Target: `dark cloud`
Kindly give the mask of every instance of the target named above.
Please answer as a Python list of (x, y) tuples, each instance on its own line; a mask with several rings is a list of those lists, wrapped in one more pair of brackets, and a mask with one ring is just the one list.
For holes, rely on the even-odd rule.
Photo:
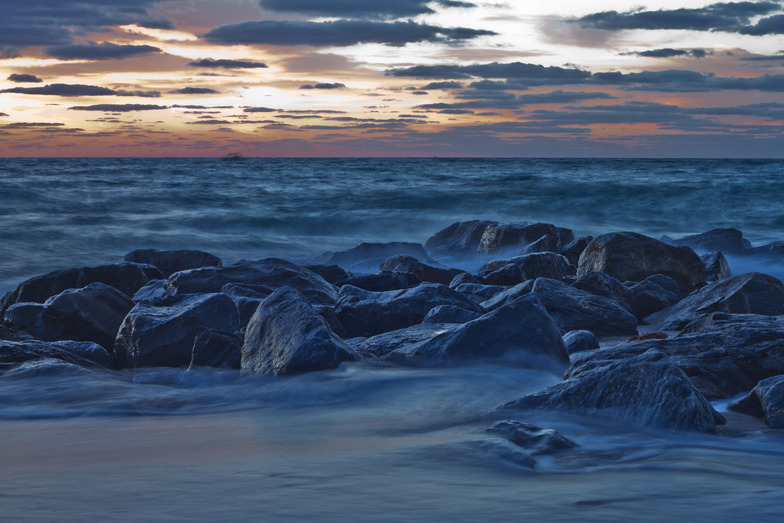
[(590, 79), (590, 83), (609, 85), (618, 85), (630, 90), (655, 90), (669, 92), (702, 92), (724, 90), (757, 90), (771, 92), (784, 92), (784, 75), (767, 75), (756, 77), (721, 77), (713, 74), (684, 70), (666, 70), (664, 71), (646, 71), (639, 73), (594, 73)]
[(747, 56), (739, 58), (742, 61), (780, 61), (784, 60), (784, 51), (780, 51), (777, 55), (757, 55)]
[(147, 45), (121, 45), (109, 43), (104, 43), (98, 44), (91, 42), (86, 45), (76, 45), (54, 46), (46, 48), (46, 55), (63, 60), (111, 60), (127, 58), (152, 54), (162, 52), (159, 48)]
[(8, 78), (8, 80), (17, 83), (40, 83), (44, 80), (34, 75), (30, 74), (11, 74)]
[(140, 104), (96, 104), (98, 105), (82, 106), (73, 106), (68, 108), (69, 110), (88, 111), (119, 112), (124, 112), (143, 111), (168, 109), (168, 106)]
[(468, 40), (479, 36), (496, 34), (491, 31), (462, 28), (445, 28), (424, 24), (419, 24), (412, 21), (387, 23), (383, 22), (342, 20), (325, 22), (263, 20), (265, 21), (248, 21), (214, 28), (203, 36), (210, 43), (233, 45), (242, 44), (259, 44), (283, 46), (304, 45), (320, 47), (349, 46), (361, 43), (377, 43), (395, 46), (402, 46), (408, 43), (419, 42), (444, 42)]
[(89, 96), (116, 96), (117, 92), (109, 88), (97, 86), (78, 84), (51, 84), (41, 87), (16, 87), (0, 91), (0, 92), (26, 94), (41, 95), (47, 95), (68, 97)]
[(429, 89), (433, 90), (448, 89), (456, 89), (464, 87), (460, 82), (452, 81), (442, 81), (440, 82), (432, 82), (422, 87), (423, 90), (427, 90)]
[(211, 59), (202, 59), (200, 60), (190, 62), (186, 64), (191, 67), (210, 68), (224, 68), (228, 69), (243, 68), (268, 68), (267, 64), (261, 62), (242, 60), (220, 59), (213, 60)]
[(1, 112), (0, 113), (0, 117), (7, 117), (8, 115), (8, 114)]
[(277, 112), (278, 110), (276, 109), (264, 107), (247, 107), (242, 110), (247, 113), (260, 113)]
[(172, 108), (195, 109), (233, 109), (233, 106), (214, 106), (192, 105), (178, 105), (176, 104), (171, 106)]
[(169, 91), (170, 94), (218, 94), (219, 91), (212, 89), (208, 88), (190, 87), (186, 87), (180, 89)]
[(698, 49), (686, 50), (682, 49), (664, 48), (659, 49), (655, 49), (641, 52), (631, 53), (637, 56), (653, 58), (666, 58), (686, 56), (691, 56), (697, 58), (701, 58), (707, 55), (706, 50)]
[(474, 3), (450, 0), (440, 0), (436, 2), (429, 0), (386, 0), (382, 2), (373, 2), (365, 0), (260, 0), (261, 7), (273, 11), (327, 17), (381, 19), (411, 17), (423, 14), (430, 14), (434, 12), (427, 4), (435, 3), (447, 7), (459, 7), (464, 8), (475, 7)]
[(517, 62), (505, 64), (495, 62), (486, 64), (460, 65), (424, 65), (407, 68), (393, 69), (385, 71), (386, 76), (443, 79), (498, 78), (514, 79), (522, 84), (531, 85), (552, 85), (578, 83), (589, 78), (591, 73), (575, 68), (547, 67), (540, 65)]
[(62, 123), (38, 122), (15, 122), (8, 124), (4, 125), (0, 128), (7, 129), (30, 128), (59, 127), (65, 125)]
[(784, 16), (782, 14), (760, 19), (755, 25), (746, 27), (739, 29), (738, 33), (749, 35), (759, 36), (775, 34), (784, 34)]
[(566, 91), (558, 90), (549, 93), (531, 94), (524, 94), (517, 97), (518, 102), (525, 104), (571, 103), (576, 103), (589, 100), (610, 99), (617, 98), (605, 92), (594, 92)]
[(316, 84), (304, 84), (299, 87), (299, 89), (307, 89), (305, 90), (314, 89), (320, 89), (327, 90), (342, 89), (346, 88), (345, 84), (339, 83), (318, 83)]
[(608, 11), (590, 14), (571, 21), (585, 28), (599, 29), (611, 31), (641, 29), (652, 30), (673, 29), (707, 31), (712, 30), (737, 31), (739, 27), (749, 24), (752, 18), (772, 13), (781, 10), (780, 2), (739, 2), (717, 3), (700, 8), (682, 8), (671, 10), (648, 11), (641, 9), (624, 12)]

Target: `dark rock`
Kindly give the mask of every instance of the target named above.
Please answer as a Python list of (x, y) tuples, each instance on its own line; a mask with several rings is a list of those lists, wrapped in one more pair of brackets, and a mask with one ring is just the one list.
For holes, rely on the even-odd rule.
[(731, 254), (742, 254), (746, 249), (743, 240), (741, 231), (733, 228), (717, 228), (704, 233), (683, 237), (672, 242), (675, 245), (683, 245), (688, 246), (695, 250), (708, 252), (715, 251)]
[(542, 253), (546, 252), (553, 253), (560, 251), (562, 246), (559, 237), (551, 234), (546, 234), (527, 245), (523, 248), (520, 254), (538, 253)]
[(641, 320), (652, 313), (679, 302), (680, 297), (680, 289), (678, 285), (673, 279), (663, 275), (653, 275), (640, 282), (632, 282), (627, 286), (616, 279), (604, 273), (598, 272), (589, 272), (576, 280), (571, 286), (589, 293), (611, 299), (632, 313), (637, 319)]
[(236, 333), (211, 330), (207, 330), (198, 334), (194, 340), (190, 366), (201, 366), (221, 368), (240, 369), (241, 355), (243, 343), (243, 338)]
[(439, 305), (429, 311), (423, 320), (423, 323), (435, 323), (439, 324), (450, 323), (465, 323), (481, 317), (481, 313), (473, 310), (468, 310), (464, 308), (452, 305)]
[(514, 363), (539, 367), (549, 367), (555, 364), (567, 364), (569, 360), (558, 327), (546, 312), (537, 296), (525, 296), (479, 318), (439, 334), (419, 346), (395, 351), (388, 359), (408, 364), (458, 363), (473, 360), (505, 359)]
[(573, 330), (588, 330), (598, 337), (625, 335), (633, 335), (637, 333), (637, 320), (625, 309), (612, 300), (599, 296), (593, 295), (556, 280), (540, 278), (534, 282), (531, 292), (539, 296), (548, 312), (558, 324), (563, 334)]
[(728, 262), (724, 255), (720, 252), (712, 252), (701, 256), (701, 257), (705, 264), (708, 271), (706, 279), (707, 282), (713, 282), (725, 279), (730, 277), (731, 273)]
[(49, 273), (31, 278), (21, 283), (15, 290), (8, 293), (0, 301), (0, 316), (4, 314), (7, 308), (17, 302), (29, 302), (42, 303), (53, 296), (71, 288), (81, 288), (93, 283), (100, 282), (115, 288), (122, 292), (129, 297), (133, 296), (141, 287), (151, 280), (163, 278), (160, 270), (152, 266), (127, 262), (118, 264), (63, 270)]
[(454, 288), (464, 283), (475, 284), (483, 284), (484, 282), (479, 278), (469, 273), (461, 272), (454, 277), (449, 283), (449, 287)]
[(49, 337), (48, 328), (44, 323), (43, 318), (44, 305), (40, 303), (20, 302), (12, 305), (6, 310), (3, 321), (5, 325), (16, 331), (24, 332), (35, 338), (41, 339)]
[(453, 288), (474, 302), (474, 303), (479, 304), (506, 290), (507, 288), (503, 286), (467, 283), (463, 283)]
[(172, 300), (174, 295), (172, 289), (166, 287), (167, 280), (161, 279), (151, 280), (137, 291), (131, 298), (133, 302), (144, 302), (155, 305), (160, 304), (164, 304)]
[(0, 340), (0, 370), (4, 370), (25, 362), (39, 359), (52, 358), (89, 368), (113, 367), (112, 358), (104, 348), (92, 342), (61, 341), (51, 342), (36, 340), (24, 340), (18, 341)]
[(344, 269), (337, 265), (309, 265), (304, 267), (314, 272), (322, 277), (326, 281), (334, 285), (338, 285), (338, 283), (354, 277), (354, 274)]
[(9, 341), (18, 341), (31, 340), (34, 338), (26, 332), (19, 331), (0, 325), (0, 340)]
[(535, 280), (529, 280), (510, 288), (505, 288), (500, 292), (494, 294), (488, 299), (479, 304), (487, 311), (491, 311), (516, 300), (521, 297), (530, 293), (532, 289)]
[(185, 270), (203, 267), (221, 267), (222, 263), (221, 259), (207, 252), (196, 250), (168, 250), (162, 251), (155, 249), (141, 249), (130, 252), (124, 256), (124, 261), (150, 265), (157, 267), (166, 279), (174, 273)]
[(480, 277), (487, 279), (486, 273), (489, 273), (509, 264), (513, 264), (519, 267), (526, 279), (535, 279), (541, 277), (556, 279), (560, 279), (565, 277), (574, 275), (577, 269), (562, 255), (550, 252), (528, 254), (505, 260), (495, 260), (484, 265), (479, 272)]
[(388, 243), (363, 243), (349, 250), (333, 253), (325, 264), (335, 264), (358, 272), (375, 273), (382, 262), (391, 257), (399, 255), (405, 255), (433, 263), (422, 245), (417, 243), (397, 242)]
[(593, 240), (593, 236), (585, 236), (572, 241), (567, 244), (562, 248), (561, 253), (569, 262), (576, 267), (579, 263), (580, 256), (589, 243)]
[(659, 326), (664, 330), (681, 330), (687, 323), (695, 321), (699, 316), (716, 312), (740, 314), (779, 315), (784, 314), (784, 285), (774, 277), (758, 273), (748, 273), (725, 279), (711, 284), (690, 295), (674, 305), (649, 316), (645, 319), (648, 323)]
[(367, 359), (389, 360), (394, 362), (405, 363), (406, 359), (405, 355), (415, 352), (417, 348), (440, 333), (455, 327), (454, 324), (423, 323), (365, 338), (354, 338), (346, 340), (346, 344), (357, 354), (362, 354)]
[(505, 420), (494, 423), (486, 432), (507, 440), (516, 445), (525, 449), (532, 455), (546, 455), (556, 453), (576, 447), (578, 445), (553, 429), (544, 429), (538, 426), (513, 420)]
[(337, 335), (330, 330), (326, 322), (318, 313), (295, 289), (281, 288), (266, 299), (259, 307), (247, 327), (242, 350), (241, 368), (254, 374), (269, 375), (286, 375), (335, 368), (342, 362), (357, 360), (356, 356)]
[(421, 282), (415, 275), (409, 273), (391, 272), (382, 272), (377, 274), (353, 277), (345, 280), (338, 281), (338, 286), (344, 286), (348, 285), (370, 291), (379, 292), (405, 289), (418, 286)]
[(427, 252), (434, 256), (446, 256), (453, 257), (471, 255), (475, 255), (479, 247), (480, 242), (487, 226), (497, 225), (497, 222), (475, 220), (466, 222), (457, 222), (438, 232), (426, 241), (424, 246)]
[[(559, 235), (558, 229), (553, 224), (537, 223), (517, 223), (513, 224), (493, 224), (486, 227), (482, 236), (478, 249), (478, 253), (493, 254), (505, 250), (515, 248), (519, 250), (547, 235), (557, 239)], [(558, 245), (558, 250), (560, 250), (560, 245)]]
[(327, 306), (315, 306), (315, 308), (318, 313), (327, 323), (327, 324), (334, 334), (342, 338), (349, 338), (348, 333), (338, 318), (333, 307)]
[(286, 286), (296, 289), (312, 304), (333, 304), (337, 298), (337, 289), (314, 272), (287, 261), (275, 258), (269, 258), (256, 261), (242, 260), (232, 265), (222, 268), (212, 267), (188, 270), (173, 274), (168, 280), (167, 286), (175, 290), (176, 295), (214, 293), (221, 292), (223, 287), (228, 284), (236, 284), (259, 291), (265, 289), (270, 293), (279, 288)]
[(427, 265), (412, 256), (398, 255), (387, 259), (380, 266), (380, 272), (397, 272), (413, 274), (420, 282), (438, 283), (448, 285), (459, 271), (452, 269), (444, 269)]
[(527, 275), (521, 269), (517, 264), (509, 262), (501, 266), (490, 271), (483, 271), (479, 273), (481, 277), (488, 285), (511, 286), (516, 285), (528, 279)]
[(173, 367), (186, 366), (191, 363), (194, 341), (200, 333), (209, 330), (236, 332), (239, 328), (239, 313), (231, 298), (223, 294), (207, 294), (182, 296), (176, 303), (160, 307), (144, 303), (137, 304), (127, 315), (117, 335), (114, 346), (115, 358), (122, 367), (167, 366)]
[(258, 307), (264, 299), (275, 291), (269, 287), (264, 285), (240, 284), (231, 283), (224, 285), (220, 291), (230, 297), (234, 302), (239, 312), (240, 324), (240, 328), (246, 326)]
[(596, 238), (587, 246), (580, 257), (577, 274), (578, 278), (590, 272), (604, 272), (621, 281), (640, 281), (655, 274), (663, 274), (672, 278), (678, 283), (683, 293), (689, 293), (703, 284), (707, 276), (707, 269), (701, 258), (688, 246), (675, 247), (646, 236), (629, 232), (619, 232), (602, 235)]
[[(501, 439), (490, 439), (488, 440), (478, 440), (466, 442), (465, 445), (468, 453), (479, 453), (481, 459), (493, 462), (499, 461), (528, 469), (533, 469), (536, 465), (536, 460), (529, 454), (516, 445)], [(465, 452), (460, 453), (465, 455)]]
[(563, 339), (567, 352), (570, 356), (578, 352), (583, 352), (595, 350), (600, 348), (599, 342), (595, 335), (591, 332), (586, 330), (574, 330), (563, 335)]
[(478, 312), (482, 312), (481, 308), (458, 291), (439, 284), (422, 284), (414, 288), (395, 291), (377, 292), (366, 291), (352, 286), (345, 286), (341, 288), (335, 311), (338, 318), (350, 337), (366, 337), (410, 326), (421, 322), (431, 309), (439, 305), (453, 305)]
[(784, 375), (780, 375), (760, 381), (750, 393), (740, 400), (729, 405), (730, 409), (765, 419), (766, 424), (771, 428), (776, 429), (784, 429)]
[(543, 409), (563, 410), (585, 415), (599, 415), (637, 424), (669, 429), (709, 432), (715, 431), (715, 425), (724, 423), (723, 418), (714, 410), (706, 399), (691, 383), (682, 371), (668, 362), (664, 354), (657, 351), (648, 351), (637, 358), (618, 361), (586, 371), (561, 383), (502, 406), (500, 410)]

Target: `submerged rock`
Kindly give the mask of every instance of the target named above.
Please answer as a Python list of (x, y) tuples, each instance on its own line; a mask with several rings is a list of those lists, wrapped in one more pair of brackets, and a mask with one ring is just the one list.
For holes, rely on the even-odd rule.
[(204, 251), (194, 250), (173, 250), (139, 249), (127, 253), (124, 257), (124, 261), (156, 266), (166, 278), (177, 272), (185, 270), (211, 266), (218, 267), (222, 267), (222, 262), (220, 258)]
[(0, 370), (8, 369), (24, 362), (41, 359), (52, 358), (89, 368), (113, 367), (113, 361), (109, 353), (101, 346), (92, 342), (62, 341), (49, 342), (37, 340), (24, 340), (18, 341), (0, 340)]
[(534, 456), (552, 454), (576, 447), (578, 445), (553, 429), (544, 429), (538, 426), (513, 420), (505, 420), (494, 423), (486, 432), (501, 437), (522, 448)]
[(410, 256), (419, 260), (432, 261), (421, 244), (405, 242), (389, 242), (387, 243), (363, 243), (353, 248), (343, 251), (333, 253), (326, 262), (326, 264), (335, 264), (348, 269), (363, 272), (376, 272), (380, 264), (390, 257), (401, 255)]
[(765, 419), (766, 424), (771, 428), (776, 429), (784, 429), (784, 375), (780, 375), (760, 381), (748, 395), (741, 399), (729, 405), (729, 409)]

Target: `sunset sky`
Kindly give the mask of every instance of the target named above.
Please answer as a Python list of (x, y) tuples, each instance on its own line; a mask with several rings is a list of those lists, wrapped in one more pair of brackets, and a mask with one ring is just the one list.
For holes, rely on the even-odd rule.
[(504, 0), (0, 0), (0, 156), (219, 156), (235, 152), (248, 156), (441, 156), (784, 157), (784, 1), (714, 3), (660, 0), (639, 4), (618, 1)]

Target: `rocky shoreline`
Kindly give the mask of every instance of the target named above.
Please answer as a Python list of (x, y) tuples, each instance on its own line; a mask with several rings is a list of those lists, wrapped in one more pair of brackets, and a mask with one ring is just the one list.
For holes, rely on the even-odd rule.
[[(406, 366), (460, 365), (481, 360), (564, 372), (564, 382), (501, 406), (488, 416), (498, 419), (482, 445), (499, 445), (526, 467), (535, 462), (533, 455), (566, 450), (574, 445), (558, 433), (509, 419), (532, 409), (549, 409), (616, 419), (642, 426), (713, 433), (726, 421), (709, 403), (746, 394), (729, 408), (759, 419), (772, 429), (784, 429), (784, 284), (761, 272), (731, 275), (726, 257), (755, 257), (773, 263), (784, 263), (784, 243), (753, 248), (736, 229), (719, 229), (679, 239), (656, 239), (626, 231), (576, 239), (570, 230), (543, 223), (502, 224), (485, 221), (458, 222), (433, 235), (424, 245), (409, 243), (362, 244), (346, 251), (324, 254), (321, 264), (299, 265), (281, 259), (243, 260), (225, 267), (218, 257), (199, 251), (134, 250), (116, 264), (57, 271), (26, 280), (0, 300), (0, 372), (32, 360), (54, 358), (92, 369), (206, 366), (232, 368), (248, 374), (279, 376), (336, 368), (343, 362), (360, 361)], [(449, 267), (451, 260), (485, 260), (474, 274)]]

